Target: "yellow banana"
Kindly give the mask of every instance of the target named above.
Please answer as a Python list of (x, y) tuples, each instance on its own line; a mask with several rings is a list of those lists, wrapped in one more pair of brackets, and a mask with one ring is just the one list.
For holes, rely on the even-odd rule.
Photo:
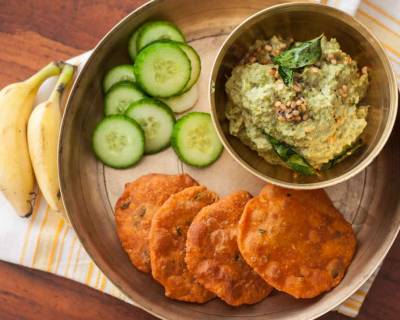
[(48, 78), (59, 74), (62, 67), (62, 63), (55, 62), (48, 65), (30, 78), (25, 81), (13, 84), (3, 88), (0, 93), (0, 189), (13, 206), (19, 216), (28, 217), (32, 212), (32, 203), (34, 199), (34, 174), (29, 155), (26, 132), (28, 120), (32, 110), (36, 94), (41, 84)]
[(61, 121), (60, 101), (64, 90), (71, 80), (74, 72), (74, 67), (70, 65), (65, 65), (57, 82), (54, 90), (48, 100), (38, 105), (33, 111), (29, 119), (28, 126), (28, 141), (29, 151), (35, 175), (40, 189), (49, 206), (54, 210), (59, 212), (63, 211), (59, 186), (58, 174), (57, 153), (58, 140)]

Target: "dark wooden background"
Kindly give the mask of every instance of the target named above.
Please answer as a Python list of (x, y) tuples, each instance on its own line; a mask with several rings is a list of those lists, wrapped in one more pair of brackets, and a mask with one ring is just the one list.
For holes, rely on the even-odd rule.
[[(123, 17), (145, 1), (141, 0), (57, 0), (0, 0), (0, 88), (9, 83), (24, 79), (51, 60), (69, 58), (92, 48), (109, 29)], [(0, 320), (28, 319), (37, 320), (55, 319), (118, 320), (132, 319), (137, 320), (155, 318), (144, 312), (114, 298), (82, 285), (56, 276), (22, 267), (0, 262)], [(400, 319), (400, 242), (398, 238), (391, 250), (366, 300), (358, 319), (389, 320)], [(332, 311), (320, 319), (327, 320), (348, 319)]]

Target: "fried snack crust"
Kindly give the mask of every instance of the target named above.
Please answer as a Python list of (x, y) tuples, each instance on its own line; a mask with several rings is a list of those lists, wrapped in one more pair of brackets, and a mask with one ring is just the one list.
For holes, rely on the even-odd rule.
[(171, 195), (188, 187), (199, 185), (196, 181), (187, 174), (177, 175), (153, 174), (149, 174), (141, 177), (131, 183), (126, 184), (124, 192), (118, 200), (115, 207), (115, 217), (117, 232), (123, 248), (127, 253), (131, 261), (140, 271), (148, 273), (151, 271), (150, 266), (150, 257), (148, 247), (148, 237), (152, 218), (154, 214), (159, 208)]
[(273, 289), (244, 261), (240, 254), (237, 243), (237, 235), (238, 223), (246, 204), (251, 198), (250, 194), (244, 191), (238, 191), (202, 209), (192, 222), (188, 232), (186, 246), (186, 262), (189, 270), (204, 287), (215, 293), (223, 300), (230, 305), (237, 306), (244, 304), (254, 304), (265, 298)]
[(351, 261), (356, 248), (356, 238), (351, 226), (335, 208), (324, 190), (305, 191), (284, 189), (276, 186), (266, 185), (258, 196), (248, 202), (239, 223), (238, 245), (241, 252), (248, 264), (272, 286), (297, 298), (312, 298), (337, 286), (344, 276), (345, 272)]
[(153, 218), (150, 233), (150, 249), (152, 276), (165, 287), (165, 295), (170, 298), (182, 301), (202, 303), (214, 298), (214, 294), (207, 290), (197, 282), (187, 268), (184, 258), (185, 258), (187, 232), (193, 219), (202, 208), (213, 203), (218, 200), (218, 196), (214, 192), (208, 191), (204, 186), (194, 186), (186, 189), (171, 196), (156, 213)]

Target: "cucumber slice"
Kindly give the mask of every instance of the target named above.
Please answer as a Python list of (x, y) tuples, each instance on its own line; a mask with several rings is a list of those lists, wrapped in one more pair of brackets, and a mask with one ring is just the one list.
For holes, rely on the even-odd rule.
[(199, 56), (195, 49), (187, 44), (169, 40), (161, 40), (157, 42), (167, 42), (176, 44), (181, 50), (185, 52), (191, 63), (191, 73), (190, 78), (184, 89), (183, 88), (182, 93), (189, 91), (198, 80), (201, 72), (201, 61)]
[(196, 83), (190, 90), (186, 92), (181, 95), (165, 99), (160, 99), (171, 108), (173, 112), (178, 113), (182, 113), (192, 108), (196, 103), (198, 99), (198, 86)]
[(128, 81), (124, 81), (116, 84), (110, 88), (105, 97), (104, 102), (105, 107), (104, 112), (106, 116), (117, 114), (124, 114), (129, 105), (134, 102), (147, 96), (133, 83)]
[(177, 44), (181, 50), (183, 50), (189, 59), (191, 63), (191, 74), (190, 79), (183, 90), (183, 92), (185, 92), (189, 91), (198, 80), (200, 75), (201, 69), (201, 61), (199, 56), (195, 49), (190, 46), (187, 44), (181, 43), (177, 43)]
[(132, 166), (142, 158), (144, 151), (144, 133), (140, 126), (133, 120), (123, 115), (114, 115), (112, 116), (106, 117), (99, 123), (97, 125), (93, 133), (92, 141), (92, 145), (94, 152), (98, 159), (108, 166), (115, 168), (124, 168)]
[(170, 145), (175, 119), (174, 115), (171, 109), (161, 101), (149, 98), (145, 98), (133, 103), (132, 103), (126, 112), (125, 115), (135, 120), (142, 128), (145, 134), (145, 154), (152, 154), (160, 151), (166, 148)]
[(167, 40), (171, 40), (179, 42), (185, 42), (185, 38), (179, 29), (173, 24), (167, 21), (151, 21), (142, 25), (138, 31), (136, 42), (136, 46), (137, 52), (143, 48), (147, 45), (155, 41), (167, 39)]
[(106, 92), (114, 85), (119, 82), (126, 81), (135, 82), (134, 70), (133, 65), (125, 64), (123, 65), (116, 66), (110, 69), (106, 74), (103, 80), (103, 91)]
[(174, 128), (171, 144), (180, 159), (187, 164), (196, 167), (202, 168), (210, 165), (216, 161), (222, 153), (223, 147), (212, 124), (211, 116), (207, 113), (199, 112), (191, 112), (179, 119)]
[(135, 60), (137, 53), (137, 47), (136, 45), (137, 41), (137, 37), (140, 30), (140, 28), (138, 28), (131, 36), (128, 43), (128, 53), (130, 57), (132, 60), (133, 61)]
[(146, 93), (154, 97), (167, 98), (178, 94), (183, 90), (190, 79), (191, 71), (191, 66), (190, 61), (186, 54), (174, 43), (161, 41), (152, 43), (144, 48), (138, 53), (134, 67), (135, 76), (138, 83)]

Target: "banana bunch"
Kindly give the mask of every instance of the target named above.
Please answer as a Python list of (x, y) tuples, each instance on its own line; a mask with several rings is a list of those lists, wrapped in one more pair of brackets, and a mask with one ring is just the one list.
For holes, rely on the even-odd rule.
[[(22, 82), (12, 84), (4, 88), (0, 92), (0, 190), (13, 206), (18, 214), (23, 217), (27, 217), (32, 214), (33, 204), (36, 195), (35, 190), (35, 176), (28, 145), (27, 129), (37, 92), (42, 83), (47, 79), (53, 76), (59, 75), (61, 71), (65, 69), (66, 64), (62, 62), (52, 62), (30, 78)], [(43, 127), (52, 126), (51, 120), (43, 126)], [(32, 147), (33, 152), (38, 158), (36, 148)], [(42, 171), (38, 170), (36, 175), (42, 175)], [(58, 138), (58, 128), (56, 131), (56, 138)], [(53, 132), (47, 129), (42, 132)], [(38, 180), (42, 181), (44, 180), (41, 176)], [(40, 126), (36, 130), (43, 130)], [(35, 130), (34, 123), (31, 128)], [(53, 165), (57, 166), (56, 161)], [(56, 158), (56, 150), (54, 158)]]

